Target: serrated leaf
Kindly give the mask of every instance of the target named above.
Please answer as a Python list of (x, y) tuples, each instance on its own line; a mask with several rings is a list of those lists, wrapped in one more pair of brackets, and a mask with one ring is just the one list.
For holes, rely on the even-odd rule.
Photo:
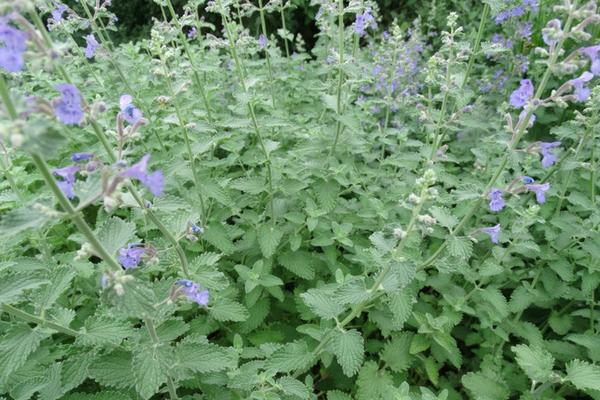
[(393, 371), (401, 373), (407, 370), (411, 365), (413, 358), (409, 352), (413, 338), (413, 334), (409, 332), (403, 332), (394, 336), (391, 341), (389, 341), (385, 344), (381, 353), (381, 358)]
[(143, 399), (148, 399), (158, 392), (160, 388), (167, 380), (167, 369), (165, 360), (160, 347), (150, 346), (146, 346), (134, 354), (133, 361), (134, 368), (135, 386), (136, 390)]
[(219, 321), (234, 321), (238, 322), (243, 321), (247, 319), (249, 314), (246, 308), (241, 304), (237, 302), (229, 300), (223, 300), (216, 302), (211, 306), (210, 311), (210, 315), (215, 319)]
[(311, 351), (309, 352), (307, 344), (303, 341), (298, 341), (290, 343), (274, 352), (271, 357), (267, 360), (266, 365), (267, 369), (278, 372), (289, 372), (297, 370), (304, 370), (310, 367), (314, 361)]
[(0, 376), (1, 380), (6, 380), (11, 373), (23, 365), (31, 353), (32, 353), (39, 347), (41, 340), (48, 336), (36, 329), (32, 329), (26, 325), (17, 325), (12, 327), (0, 341)]
[(532, 381), (541, 382), (546, 382), (551, 376), (553, 372), (554, 362), (553, 356), (545, 350), (537, 346), (529, 346), (523, 344), (514, 346), (510, 349), (516, 354), (516, 361), (518, 364)]
[(402, 292), (394, 294), (389, 295), (389, 299), (388, 304), (393, 316), (393, 321), (394, 325), (401, 327), (408, 319), (411, 315), (412, 311), (413, 297), (406, 291), (402, 291)]
[(289, 376), (284, 376), (278, 380), (278, 384), (280, 385), (283, 392), (294, 397), (305, 400), (309, 398), (310, 394), (309, 390), (304, 383), (296, 379)]
[(475, 399), (490, 400), (504, 400), (509, 398), (510, 392), (507, 385), (502, 382), (499, 382), (481, 373), (470, 372), (464, 375), (461, 380), (463, 384), (473, 395)]
[(449, 229), (452, 228), (458, 224), (458, 219), (452, 215), (448, 209), (441, 207), (431, 207), (430, 211), (432, 215), (437, 221), (438, 224)]
[(332, 319), (336, 317), (344, 311), (344, 306), (334, 299), (334, 293), (319, 289), (309, 289), (308, 291), (300, 295), (306, 305), (317, 315), (325, 319)]
[(132, 388), (135, 384), (135, 378), (133, 374), (132, 356), (129, 352), (118, 350), (101, 357), (89, 367), (90, 376), (96, 381), (102, 385), (121, 389)]
[(110, 254), (116, 254), (118, 250), (126, 246), (128, 242), (132, 239), (136, 232), (136, 227), (134, 223), (125, 221), (116, 217), (112, 217), (99, 228), (96, 233), (101, 243), (108, 252)]
[(338, 194), (338, 186), (335, 182), (329, 181), (322, 181), (313, 186), (316, 192), (318, 202), (320, 206), (323, 210), (328, 212), (333, 210), (336, 206)]
[(237, 364), (237, 357), (233, 349), (224, 348), (216, 345), (207, 343), (201, 344), (182, 344), (176, 347), (176, 356), (178, 360), (178, 364), (182, 367), (198, 373), (203, 373), (221, 371), (227, 369), (235, 368)]
[(574, 360), (566, 365), (566, 373), (567, 371), (566, 379), (570, 381), (577, 388), (581, 390), (600, 390), (600, 366), (588, 363), (588, 362), (580, 360)]
[(246, 177), (237, 179), (230, 183), (230, 186), (238, 190), (249, 193), (255, 195), (259, 194), (266, 190), (267, 188), (264, 177), (255, 176), (253, 177)]
[(76, 273), (73, 269), (67, 266), (61, 266), (52, 271), (51, 284), (46, 285), (38, 294), (36, 302), (41, 309), (46, 309), (53, 305), (61, 294), (68, 288)]
[(109, 320), (98, 318), (90, 318), (86, 321), (84, 333), (77, 338), (77, 343), (86, 346), (91, 346), (109, 344), (119, 345), (123, 339), (133, 334), (133, 331), (127, 323), (121, 321)]
[(467, 237), (462, 237), (450, 236), (448, 240), (448, 248), (449, 252), (452, 256), (460, 258), (465, 259), (470, 257), (472, 253), (472, 243)]
[(225, 254), (231, 254), (235, 251), (235, 247), (229, 236), (227, 232), (223, 226), (219, 224), (210, 224), (205, 230), (202, 236), (204, 239), (221, 251)]
[(353, 329), (341, 332), (340, 331), (336, 331), (333, 341), (333, 352), (336, 356), (338, 362), (341, 366), (343, 371), (346, 376), (351, 377), (357, 373), (363, 363), (364, 353), (364, 340), (359, 331)]
[(356, 400), (378, 400), (387, 399), (387, 396), (393, 388), (393, 381), (390, 375), (385, 370), (380, 371), (376, 362), (374, 361), (367, 361), (364, 364), (358, 375), (356, 382), (357, 387), (356, 394)]
[(311, 261), (312, 259), (310, 253), (303, 251), (298, 251), (292, 252), (288, 251), (278, 256), (279, 263), (292, 273), (304, 279), (311, 280), (315, 277), (315, 271)]
[(283, 235), (282, 231), (276, 227), (269, 224), (264, 224), (259, 227), (257, 234), (258, 236), (258, 241), (262, 252), (265, 258), (270, 258), (275, 252), (280, 242)]
[(0, 281), (0, 305), (5, 304), (9, 304), (16, 301), (24, 291), (37, 288), (50, 282), (49, 280), (23, 274), (11, 274), (13, 275), (4, 276)]
[(0, 237), (6, 237), (15, 236), (24, 231), (31, 229), (39, 229), (43, 224), (51, 218), (49, 216), (29, 206), (11, 210), (3, 215), (0, 221)]

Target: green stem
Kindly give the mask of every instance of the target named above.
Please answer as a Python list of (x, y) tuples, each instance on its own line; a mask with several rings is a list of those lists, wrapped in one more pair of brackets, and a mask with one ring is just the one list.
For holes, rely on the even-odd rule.
[(168, 75), (169, 70), (168, 65), (162, 54), (158, 54), (161, 60), (167, 76), (166, 83), (171, 95), (179, 123), (183, 130), (184, 136), (184, 140), (192, 172), (194, 183), (198, 193), (201, 206), (202, 222), (204, 225), (206, 214), (206, 209), (204, 199), (200, 190), (201, 186), (200, 181), (195, 163), (195, 159), (191, 147), (187, 125), (184, 120), (176, 94)]
[(199, 75), (187, 41), (183, 33), (182, 27), (172, 4), (171, 0), (167, 0), (167, 6), (172, 19), (178, 31), (178, 36), (187, 58), (190, 63), (193, 75), (193, 80), (203, 100), (206, 110), (207, 114), (207, 118), (209, 122), (213, 122), (210, 104), (208, 98), (206, 94), (205, 88), (201, 80)]
[(284, 35), (284, 43), (286, 55), (286, 59), (287, 57), (289, 60), (290, 55), (289, 46), (288, 48), (287, 32), (283, 2), (285, 0), (282, 0), (282, 2), (279, 9), (281, 18), (282, 28)]
[(34, 323), (40, 326), (52, 329), (58, 332), (63, 333), (70, 336), (76, 337), (80, 335), (79, 332), (51, 321), (38, 317), (32, 314), (26, 312), (7, 304), (3, 304), (0, 308), (3, 311), (11, 315), (24, 321)]
[[(267, 178), (269, 189), (269, 206), (272, 222), (275, 223), (275, 217), (273, 199), (274, 194), (272, 181), (273, 177), (270, 157), (265, 145), (258, 123), (253, 103), (251, 99), (247, 104), (255, 134), (262, 152), (265, 158), (267, 169)], [(246, 85), (243, 69), (233, 40), (233, 36), (229, 24), (229, 20), (222, 9), (221, 16), (222, 16), (228, 39), (230, 51), (233, 58), (240, 83), (245, 93), (248, 94), (248, 89)]]
[(339, 71), (336, 95), (337, 100), (336, 109), (337, 117), (335, 138), (328, 157), (330, 157), (335, 154), (335, 150), (337, 145), (342, 128), (341, 118), (342, 110), (341, 100), (342, 94), (342, 88), (344, 80), (343, 66), (344, 60), (344, 45), (345, 39), (344, 35), (345, 29), (343, 18), (344, 14), (344, 4), (343, 0), (338, 0), (338, 27), (339, 67)]
[(10, 97), (10, 93), (8, 87), (4, 78), (4, 74), (0, 72), (0, 97), (1, 97), (9, 115), (11, 119), (15, 119), (18, 117), (16, 109)]
[[(145, 318), (144, 321), (152, 341), (155, 347), (160, 344), (160, 340), (156, 331), (156, 329), (152, 320), (148, 318)], [(167, 387), (169, 392), (170, 400), (174, 400), (178, 399), (175, 386), (172, 378), (169, 375), (167, 378)]]
[[(271, 96), (273, 108), (275, 108), (275, 99), (274, 95), (275, 91), (273, 87), (274, 81), (272, 69), (268, 49), (268, 44), (264, 48), (265, 57), (267, 64), (269, 76), (269, 80), (271, 88)], [(263, 4), (262, 0), (259, 0), (259, 10), (261, 25), (262, 33), (266, 40), (267, 36), (268, 38), (267, 34), (265, 18)]]

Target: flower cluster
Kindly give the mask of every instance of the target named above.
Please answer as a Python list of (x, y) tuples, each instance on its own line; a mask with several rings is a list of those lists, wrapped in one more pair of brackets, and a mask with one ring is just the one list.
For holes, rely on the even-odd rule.
[(354, 30), (357, 35), (361, 37), (365, 35), (368, 29), (377, 29), (378, 25), (374, 17), (371, 13), (371, 9), (367, 9), (362, 13), (356, 14), (356, 19), (354, 25)]
[(186, 279), (182, 279), (177, 281), (177, 283), (180, 287), (178, 291), (185, 295), (189, 299), (195, 302), (199, 305), (204, 307), (208, 306), (209, 300), (209, 291), (198, 284), (190, 280)]
[(54, 100), (54, 107), (57, 118), (63, 123), (67, 125), (76, 125), (82, 122), (84, 117), (84, 113), (82, 107), (82, 98), (78, 90), (73, 84), (58, 84), (56, 88), (61, 94), (60, 98)]
[(156, 171), (149, 174), (147, 171), (150, 154), (145, 154), (140, 161), (124, 171), (119, 175), (122, 177), (136, 179), (147, 187), (153, 195), (158, 196), (162, 194), (164, 187), (164, 177), (161, 171)]
[(22, 70), (24, 65), (23, 53), (26, 49), (27, 34), (9, 25), (10, 16), (2, 16), (0, 20), (0, 67), (9, 72), (18, 72)]
[(118, 259), (119, 262), (125, 270), (137, 268), (143, 260), (150, 261), (156, 261), (156, 252), (153, 248), (146, 246), (142, 243), (129, 243), (127, 247), (119, 250), (119, 254)]

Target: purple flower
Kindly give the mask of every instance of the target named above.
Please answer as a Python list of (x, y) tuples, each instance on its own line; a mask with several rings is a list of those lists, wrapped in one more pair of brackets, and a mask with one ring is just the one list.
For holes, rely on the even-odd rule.
[(190, 229), (193, 234), (199, 234), (204, 233), (204, 228), (192, 222), (190, 222)]
[(0, 20), (0, 46), (0, 67), (9, 72), (18, 72), (22, 70), (24, 65), (23, 53), (27, 46), (27, 34), (13, 27), (8, 24), (8, 17), (2, 17)]
[(546, 203), (545, 202), (545, 193), (550, 187), (550, 183), (546, 183), (542, 184), (526, 184), (525, 186), (528, 191), (532, 191), (535, 193), (536, 197), (536, 201), (540, 204)]
[(586, 71), (579, 77), (571, 80), (570, 83), (574, 89), (573, 95), (574, 94), (577, 100), (577, 101), (581, 102), (585, 101), (589, 98), (591, 94), (591, 90), (584, 85), (591, 80), (595, 76), (591, 73)]
[(512, 8), (510, 11), (510, 16), (513, 17), (519, 17), (525, 14), (525, 10), (524, 7), (520, 6), (519, 6)]
[(57, 180), (57, 184), (65, 196), (70, 199), (74, 199), (75, 195), (73, 188), (74, 184), (76, 180), (76, 174), (80, 169), (80, 167), (75, 165), (57, 169), (52, 170), (53, 175), (62, 178), (62, 180)]
[(90, 34), (86, 36), (86, 44), (85, 57), (89, 59), (93, 58), (97, 49), (99, 46), (99, 44), (95, 38), (93, 34)]
[(561, 144), (560, 140), (555, 142), (539, 142), (539, 149), (542, 156), (542, 165), (545, 169), (551, 166), (557, 161), (557, 156), (553, 153), (553, 149), (559, 147)]
[[(519, 115), (518, 124), (522, 124), (523, 123), (523, 119), (527, 116), (527, 111), (523, 110), (522, 110)], [(527, 123), (528, 126), (534, 124), (536, 120), (536, 118), (535, 114), (531, 114)]]
[(71, 84), (59, 84), (54, 87), (61, 93), (61, 97), (54, 102), (54, 107), (57, 118), (63, 123), (69, 125), (75, 125), (81, 123), (84, 117), (84, 113), (82, 107), (82, 98), (77, 88)]
[(188, 32), (187, 35), (188, 39), (193, 39), (197, 37), (197, 31), (196, 27), (192, 27)]
[(524, 184), (532, 184), (535, 180), (531, 177), (527, 176), (523, 176), (521, 179)]
[(147, 249), (143, 245), (139, 243), (129, 243), (127, 248), (123, 248), (119, 250), (119, 255), (118, 260), (125, 270), (129, 269), (138, 267), (142, 260), (142, 258), (146, 253)]
[(87, 161), (94, 157), (92, 153), (73, 153), (71, 156), (71, 160), (74, 162), (78, 162)]
[(191, 300), (197, 303), (198, 305), (206, 307), (209, 302), (209, 291), (198, 284), (190, 280), (184, 279), (177, 281), (177, 284), (181, 286), (184, 294)]
[(162, 194), (164, 186), (164, 177), (161, 171), (156, 171), (150, 174), (147, 173), (147, 168), (150, 157), (150, 154), (145, 154), (139, 162), (133, 165), (128, 169), (119, 174), (123, 177), (133, 178), (138, 180), (146, 186), (150, 191), (150, 192), (156, 196), (160, 196)]
[(488, 196), (489, 201), (490, 199), (489, 206), (489, 207), (492, 212), (497, 212), (503, 209), (505, 205), (505, 203), (502, 197), (502, 190), (497, 188), (492, 188), (489, 193)]
[(503, 23), (507, 20), (509, 19), (510, 15), (509, 11), (507, 10), (499, 12), (496, 16), (495, 19), (496, 24), (499, 25)]
[(120, 109), (123, 114), (126, 121), (131, 124), (135, 124), (143, 118), (142, 112), (133, 104), (132, 100), (132, 96), (128, 94), (125, 94), (120, 97)]
[(555, 37), (551, 37), (550, 32), (553, 31), (558, 31), (561, 29), (562, 25), (561, 21), (558, 19), (552, 19), (547, 23), (546, 27), (542, 31), (542, 36), (543, 40), (546, 45), (550, 46), (554, 45), (557, 41)]
[(258, 40), (258, 45), (261, 50), (264, 49), (267, 45), (267, 38), (262, 34), (260, 34)]
[(52, 18), (55, 23), (62, 21), (64, 12), (68, 9), (67, 8), (64, 4), (60, 4), (56, 9), (51, 12), (51, 14)]
[(533, 11), (531, 12), (536, 12), (538, 8), (538, 5), (537, 0), (523, 0), (522, 2), (524, 6), (528, 7)]
[(517, 31), (519, 36), (524, 39), (524, 40), (529, 41), (531, 40), (532, 32), (532, 23), (530, 22), (526, 22), (519, 24), (518, 29)]
[(595, 75), (600, 75), (600, 59), (599, 55), (600, 49), (600, 44), (594, 46), (586, 47), (579, 50), (580, 53), (585, 55), (590, 58), (591, 62), (591, 67), (590, 71)]
[(528, 100), (532, 98), (534, 93), (533, 83), (528, 79), (524, 79), (520, 81), (520, 87), (511, 93), (510, 98), (510, 104), (516, 108), (520, 108), (524, 107)]
[(390, 38), (390, 34), (386, 31), (384, 31), (382, 35), (384, 40), (388, 40)]
[(500, 224), (498, 224), (492, 227), (487, 227), (481, 228), (481, 231), (489, 235), (492, 242), (492, 243), (497, 244), (499, 241), (499, 236), (501, 229), (501, 228)]
[(374, 18), (370, 13), (370, 9), (366, 9), (363, 14), (357, 14), (355, 22), (354, 27), (355, 32), (361, 37), (365, 35), (368, 28), (376, 29), (378, 25)]

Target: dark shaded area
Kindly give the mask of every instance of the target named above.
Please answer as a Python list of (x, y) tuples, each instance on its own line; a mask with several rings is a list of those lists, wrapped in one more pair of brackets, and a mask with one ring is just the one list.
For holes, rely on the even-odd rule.
[[(119, 18), (119, 31), (112, 34), (112, 38), (118, 43), (122, 42), (135, 41), (148, 36), (152, 25), (152, 18), (162, 19), (163, 15), (160, 6), (152, 1), (146, 0), (129, 0), (112, 3), (111, 9)], [(315, 16), (318, 10), (317, 6), (310, 6), (309, 0), (290, 0), (294, 7), (286, 10), (286, 28), (295, 35), (300, 34), (306, 43), (306, 48), (310, 49), (314, 46), (318, 32), (315, 22)], [(396, 19), (400, 21), (411, 21), (419, 15), (426, 15), (430, 10), (427, 2), (416, 0), (378, 0), (381, 13), (383, 26), (387, 26)], [(268, 33), (273, 33), (282, 26), (280, 13), (273, 13), (266, 16)], [(258, 12), (251, 17), (243, 19), (244, 25), (257, 35), (260, 29), (260, 22)], [(220, 19), (217, 15), (200, 10), (200, 14), (206, 21), (215, 25), (219, 31), (222, 26)], [(186, 0), (171, 0), (177, 12), (181, 13)], [(353, 22), (350, 19), (347, 23)]]

